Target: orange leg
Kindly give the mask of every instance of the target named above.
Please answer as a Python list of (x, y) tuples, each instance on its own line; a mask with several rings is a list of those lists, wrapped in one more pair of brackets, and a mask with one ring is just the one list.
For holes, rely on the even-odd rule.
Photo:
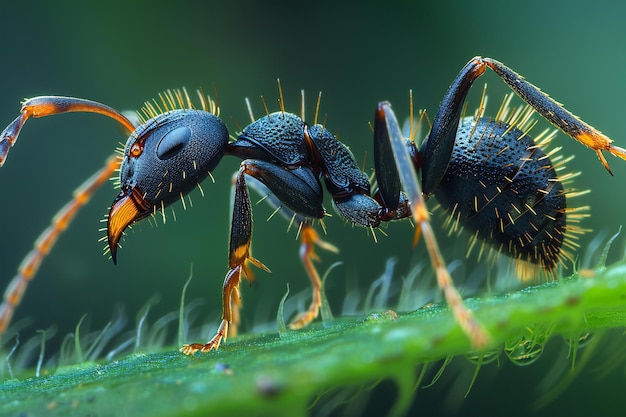
[(299, 329), (307, 325), (318, 316), (321, 305), (321, 290), (323, 285), (313, 261), (319, 259), (314, 250), (314, 244), (326, 250), (337, 253), (338, 249), (331, 244), (320, 239), (318, 233), (308, 223), (303, 223), (301, 233), (301, 241), (300, 256), (306, 272), (311, 282), (312, 288), (312, 300), (308, 310), (301, 313), (288, 324), (291, 329)]
[[(237, 304), (236, 311), (238, 308), (238, 302), (233, 303), (233, 300), (240, 300), (238, 293), (243, 266), (240, 265), (235, 268), (230, 270), (226, 276), (223, 287), (222, 294), (222, 303), (223, 309), (221, 322), (215, 335), (206, 344), (195, 343), (183, 345), (179, 350), (186, 355), (191, 355), (199, 351), (203, 353), (218, 349), (222, 341), (226, 339), (229, 334), (229, 325), (233, 320), (233, 313), (232, 304)], [(235, 315), (238, 317), (238, 313)]]
[(230, 301), (231, 317), (230, 324), (228, 328), (227, 337), (233, 337), (237, 336), (238, 332), (238, 328), (240, 321), (240, 310), (242, 306), (242, 303), (240, 291), (240, 285), (236, 285), (231, 292)]
[(424, 237), (425, 242), (431, 261), (432, 266), (435, 270), (438, 287), (444, 292), (445, 299), (461, 329), (468, 335), (473, 347), (478, 348), (484, 347), (488, 344), (490, 339), (489, 335), (480, 322), (474, 317), (473, 313), (466, 305), (456, 288), (448, 271), (444, 260), (439, 249), (434, 233), (429, 222), (429, 216), (424, 205), (420, 205), (414, 209), (413, 217), (416, 222), (416, 226)]
[(180, 351), (187, 355), (191, 355), (199, 351), (203, 353), (218, 349), (222, 341), (236, 332), (236, 328), (239, 321), (239, 309), (241, 302), (239, 287), (242, 275), (249, 280), (253, 277), (248, 265), (250, 263), (270, 273), (268, 268), (250, 255), (250, 249), (252, 233), (252, 216), (251, 205), (244, 175), (249, 173), (246, 163), (243, 162), (236, 178), (235, 186), (229, 255), (229, 265), (230, 269), (225, 278), (222, 291), (222, 313), (221, 322), (215, 335), (205, 344), (197, 343), (187, 344), (181, 347)]
[(596, 152), (598, 158), (607, 171), (611, 173), (610, 167), (601, 151), (606, 151), (615, 156), (626, 160), (626, 150), (613, 144), (611, 139), (564, 108), (558, 103), (526, 81), (518, 74), (495, 59), (476, 57), (470, 63), (477, 68), (478, 76), (482, 74), (487, 66), (491, 69), (514, 91), (548, 121), (568, 135)]
[(54, 217), (51, 224), (38, 238), (33, 248), (27, 255), (22, 262), (15, 277), (10, 282), (5, 292), (3, 301), (0, 305), (0, 336), (4, 333), (8, 326), (15, 310), (19, 304), (29, 283), (35, 276), (42, 261), (52, 248), (60, 235), (69, 225), (81, 207), (88, 202), (93, 193), (103, 184), (108, 181), (114, 172), (119, 168), (121, 161), (120, 156), (112, 155), (107, 161), (105, 166), (88, 179), (74, 192), (73, 199), (60, 210)]
[(411, 205), (412, 217), (416, 225), (416, 234), (414, 240), (415, 245), (421, 233), (424, 238), (432, 266), (436, 273), (437, 283), (439, 287), (444, 293), (445, 298), (458, 324), (471, 341), (473, 347), (478, 348), (486, 346), (490, 339), (489, 335), (482, 325), (468, 308), (457, 290), (446, 267), (445, 262), (439, 248), (433, 231), (430, 225), (430, 219), (414, 169), (403, 169), (413, 165), (396, 118), (388, 103), (381, 103), (376, 114), (376, 124), (387, 128), (382, 131), (389, 135), (388, 139), (392, 147), (402, 185)]

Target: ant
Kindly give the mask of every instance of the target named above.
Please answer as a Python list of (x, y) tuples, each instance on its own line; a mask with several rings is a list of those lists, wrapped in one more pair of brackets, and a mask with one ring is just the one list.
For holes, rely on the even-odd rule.
[(517, 262), (549, 273), (568, 255), (566, 233), (573, 229), (568, 224), (567, 192), (548, 153), (514, 122), (478, 117), (462, 117), (465, 100), (473, 82), (489, 68), (532, 108), (563, 132), (595, 151), (603, 166), (611, 172), (602, 150), (626, 160), (626, 150), (612, 145), (613, 141), (572, 114), (505, 65), (491, 58), (474, 57), (461, 69), (444, 96), (429, 133), (418, 149), (413, 140), (404, 137), (388, 101), (379, 103), (375, 112), (374, 133), (374, 164), (377, 189), (372, 192), (368, 176), (359, 168), (350, 150), (321, 124), (308, 125), (299, 117), (284, 110), (281, 96), (281, 110), (254, 121), (231, 140), (214, 101), (199, 92), (202, 110), (196, 110), (185, 89), (166, 92), (143, 108), (138, 127), (116, 110), (96, 101), (47, 95), (24, 101), (20, 115), (0, 134), (0, 167), (29, 117), (42, 117), (69, 112), (94, 112), (114, 119), (131, 133), (121, 155), (113, 154), (104, 166), (75, 191), (74, 197), (55, 217), (48, 229), (44, 231), (8, 286), (0, 310), (0, 335), (5, 329), (40, 264), (81, 206), (117, 170), (121, 189), (111, 205), (107, 220), (107, 241), (113, 263), (117, 261), (117, 246), (126, 227), (158, 212), (183, 197), (207, 178), (225, 154), (243, 159), (234, 181), (234, 201), (230, 233), (229, 270), (223, 283), (221, 324), (207, 344), (185, 344), (180, 350), (187, 355), (219, 348), (221, 342), (237, 328), (240, 302), (239, 285), (242, 277), (251, 278), (250, 264), (269, 272), (265, 265), (251, 256), (252, 212), (248, 187), (267, 193), (269, 200), (299, 224), (300, 256), (313, 287), (310, 307), (291, 322), (291, 328), (301, 328), (317, 317), (321, 302), (321, 281), (312, 261), (316, 259), (314, 245), (329, 250), (337, 249), (320, 238), (312, 226), (314, 219), (324, 218), (322, 178), (337, 213), (348, 222), (374, 230), (382, 223), (411, 217), (416, 227), (414, 245), (422, 235), (439, 285), (457, 321), (475, 348), (489, 343), (489, 335), (462, 300), (451, 279), (434, 235), (425, 202), (432, 193), (450, 214), (455, 223)]

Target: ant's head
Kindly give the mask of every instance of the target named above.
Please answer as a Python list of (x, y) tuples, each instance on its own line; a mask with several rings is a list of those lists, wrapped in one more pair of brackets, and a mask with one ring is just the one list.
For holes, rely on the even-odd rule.
[(215, 115), (206, 111), (186, 109), (176, 109), (155, 116), (145, 122), (132, 133), (125, 146), (120, 172), (120, 192), (111, 206), (108, 218), (107, 229), (108, 244), (115, 263), (117, 246), (123, 232), (129, 225), (163, 209), (184, 196), (201, 183), (217, 165), (222, 157), (229, 139), (228, 131), (222, 121)]

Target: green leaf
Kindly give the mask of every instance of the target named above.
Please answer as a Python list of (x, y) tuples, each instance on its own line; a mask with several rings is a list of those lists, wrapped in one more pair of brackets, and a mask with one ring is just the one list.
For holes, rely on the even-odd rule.
[(58, 368), (54, 374), (23, 379), (9, 379), (0, 384), (0, 415), (40, 415), (46, 412), (58, 415), (139, 416), (204, 416), (208, 415), (305, 416), (317, 396), (335, 388), (361, 386), (389, 378), (397, 383), (399, 393), (390, 415), (402, 415), (414, 400), (414, 386), (425, 374), (417, 371), (419, 365), (459, 355), (473, 356), (480, 363), (504, 352), (514, 363), (528, 364), (538, 359), (547, 340), (555, 335), (570, 337), (626, 325), (626, 261), (611, 266), (571, 277), (499, 296), (483, 296), (465, 300), (491, 334), (492, 344), (486, 352), (473, 352), (467, 339), (457, 326), (447, 306), (438, 303), (407, 313), (381, 312), (359, 317), (343, 317), (328, 323), (318, 323), (304, 330), (240, 336), (224, 343), (219, 351), (188, 357), (178, 352), (176, 347), (157, 353), (136, 353), (109, 363), (86, 363)]

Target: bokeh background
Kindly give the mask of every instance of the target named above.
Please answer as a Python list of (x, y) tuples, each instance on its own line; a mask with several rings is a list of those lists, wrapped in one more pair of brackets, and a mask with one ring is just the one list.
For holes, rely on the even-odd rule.
[[(460, 68), (474, 55), (492, 56), (505, 63), (624, 146), (623, 128), (626, 52), (626, 5), (610, 1), (602, 6), (579, 0), (508, 2), (485, 0), (478, 2), (316, 2), (312, 3), (180, 1), (112, 2), (44, 2), (0, 5), (0, 125), (8, 124), (17, 115), (22, 98), (53, 94), (91, 98), (121, 110), (134, 110), (166, 88), (217, 89), (222, 116), (233, 134), (248, 121), (244, 98), (249, 96), (258, 115), (264, 112), (259, 97), (263, 95), (273, 111), (277, 109), (276, 79), (280, 77), (288, 109), (298, 113), (300, 89), (306, 90), (310, 119), (318, 91), (323, 91), (321, 113), (327, 116), (326, 126), (371, 166), (372, 136), (369, 125), (377, 102), (390, 99), (400, 119), (408, 116), (408, 90), (412, 89), (416, 108), (426, 108), (432, 118), (445, 91)], [(226, 157), (215, 172), (216, 184), (204, 183), (205, 198), (193, 192), (193, 208), (186, 211), (176, 205), (177, 220), (154, 227), (145, 222), (129, 232), (118, 255), (118, 267), (102, 254), (100, 223), (117, 191), (107, 184), (82, 211), (42, 267), (17, 314), (17, 319), (28, 317), (34, 322), (25, 332), (57, 325), (57, 341), (87, 312), (94, 329), (107, 323), (115, 305), (123, 305), (131, 318), (154, 293), (162, 297), (154, 316), (177, 309), (181, 290), (193, 264), (194, 277), (187, 297), (203, 299), (202, 313), (212, 319), (218, 319), (221, 284), (226, 271), (229, 222), (230, 180), (240, 161)], [(97, 115), (74, 114), (29, 121), (0, 174), (2, 196), (0, 223), (0, 284), (5, 286), (36, 237), (79, 184), (100, 165), (125, 136), (114, 122)], [(411, 252), (412, 229), (405, 223), (391, 225), (377, 244), (362, 230), (352, 229), (335, 216), (327, 220), (327, 239), (341, 248), (341, 255), (322, 253), (321, 270), (339, 259), (344, 264), (333, 272), (328, 288), (331, 306), (338, 311), (348, 288), (367, 286), (383, 272), (386, 258), (398, 256), (397, 274), (405, 274), (424, 252)], [(273, 270), (271, 276), (259, 271), (257, 284), (244, 287), (244, 327), (272, 321), (287, 283), (296, 291), (309, 287), (298, 260), (298, 243), (279, 216), (266, 223), (271, 210), (263, 205), (255, 206), (254, 254)], [(528, 412), (535, 380), (547, 372), (538, 366), (523, 369), (504, 365), (492, 376), (478, 380), (470, 397), (451, 406), (446, 389), (423, 391), (417, 405), (424, 414), (496, 412), (502, 406), (511, 416)], [(592, 205), (593, 218), (584, 224), (595, 231), (582, 239), (583, 246), (598, 233), (613, 233), (624, 220), (623, 184), (626, 177), (626, 163), (610, 158), (615, 178), (608, 175), (591, 152), (561, 135), (559, 143), (567, 153), (577, 153), (570, 167), (583, 172), (574, 185), (593, 192), (576, 203)], [(622, 398), (611, 398), (613, 387), (624, 387), (623, 371), (612, 383), (578, 381), (546, 414), (566, 406), (575, 414), (610, 413), (624, 406)], [(489, 84), (490, 108), (494, 113), (506, 88), (491, 72), (483, 79)], [(476, 104), (483, 80), (479, 80), (473, 99)]]

